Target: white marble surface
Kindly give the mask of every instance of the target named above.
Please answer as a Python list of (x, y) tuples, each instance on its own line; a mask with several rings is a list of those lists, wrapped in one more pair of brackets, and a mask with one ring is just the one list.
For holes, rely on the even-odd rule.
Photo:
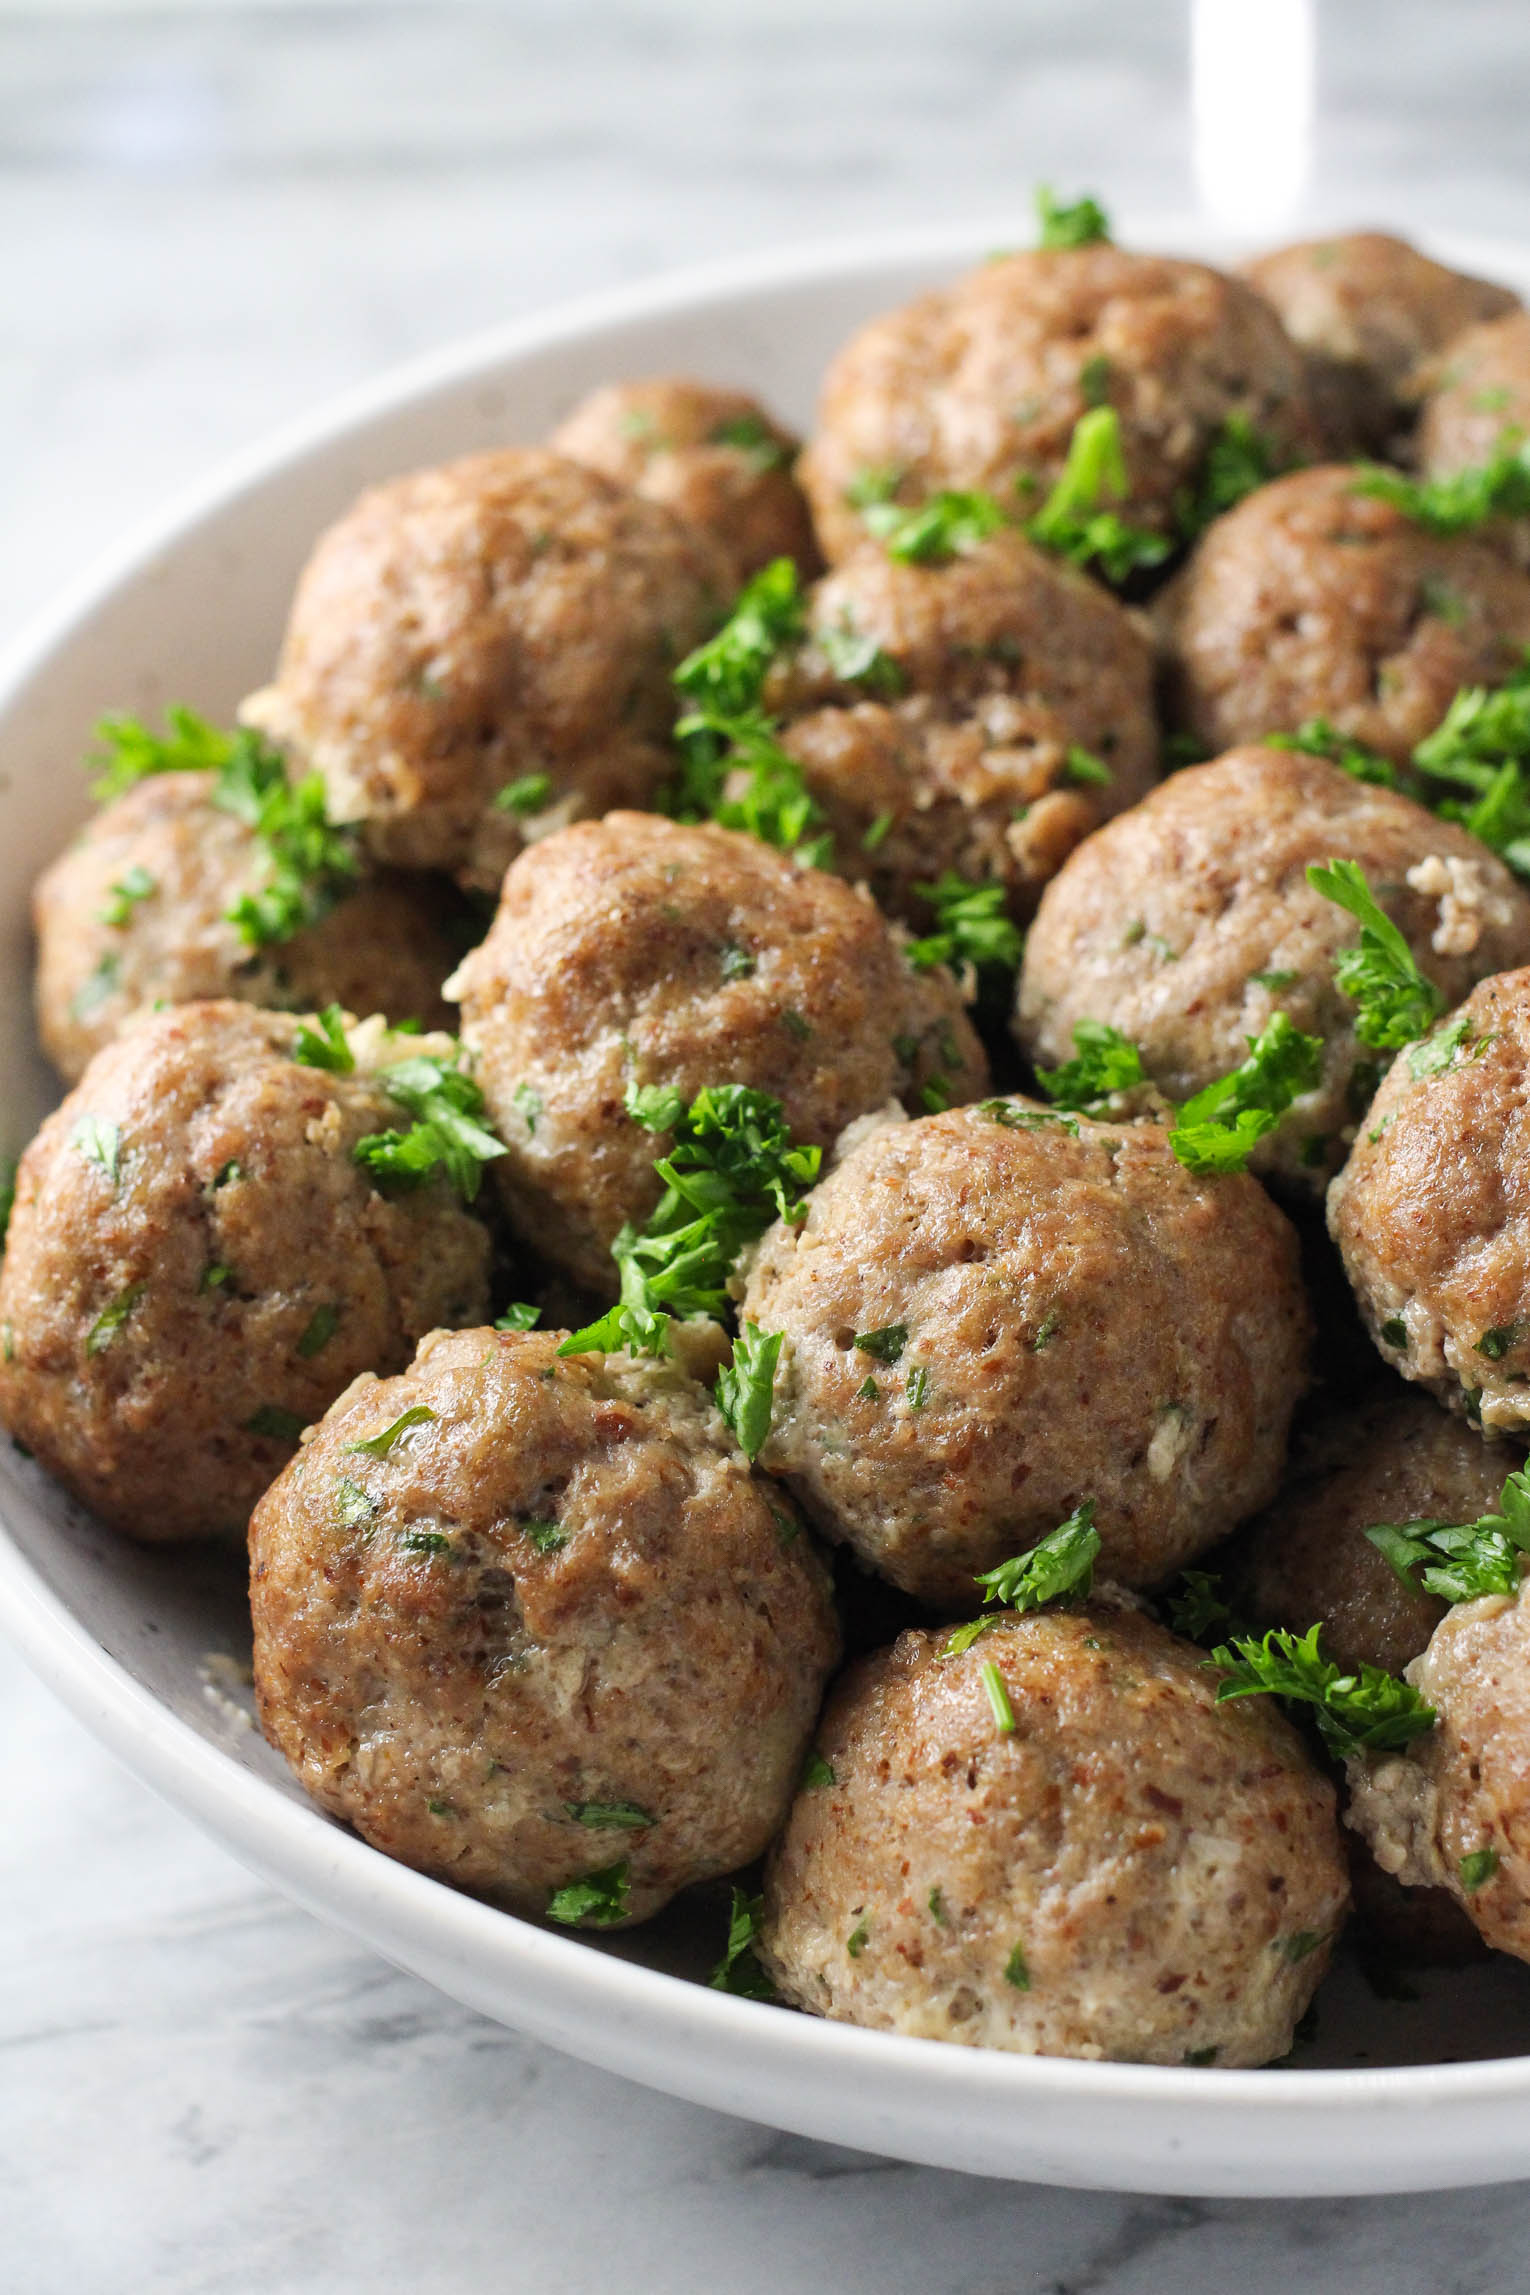
[[(93, 553), (217, 458), (317, 396), (447, 335), (591, 286), (766, 242), (1021, 206), (1037, 175), (1159, 209), (1188, 205), (1183, 9), (1172, 0), (619, 0), (379, 7), (55, 6), (0, 4), (0, 641)], [(1144, 2201), (1009, 2187), (855, 2157), (650, 2096), (488, 2025), (282, 1904), (115, 1767), (0, 1646), (0, 2287), (30, 2295), (366, 2295), (516, 2289), (571, 2295), (612, 2287), (897, 2295), (1208, 2295), (1231, 2284), (1384, 2295), (1494, 2295), (1522, 2284), (1530, 2192), (1294, 2206)], [(1326, 0), (1314, 217), (1391, 217), (1530, 236), (1521, 0)]]

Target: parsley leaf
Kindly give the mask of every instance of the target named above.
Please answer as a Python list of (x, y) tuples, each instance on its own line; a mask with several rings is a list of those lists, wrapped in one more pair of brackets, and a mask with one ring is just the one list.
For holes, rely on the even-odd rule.
[(1213, 1650), (1207, 1662), (1225, 1675), (1216, 1692), (1217, 1703), (1248, 1695), (1271, 1694), (1313, 1707), (1318, 1728), (1329, 1750), (1340, 1758), (1360, 1752), (1400, 1750), (1435, 1724), (1436, 1713), (1410, 1684), (1374, 1666), (1362, 1665), (1356, 1673), (1346, 1673), (1319, 1652), (1320, 1624), (1315, 1624), (1301, 1637), (1286, 1629), (1273, 1629), (1261, 1639), (1239, 1636)]
[(77, 1121), (70, 1132), (70, 1144), (86, 1161), (97, 1165), (115, 1189), (120, 1176), (121, 1132), (118, 1124), (87, 1114)]
[(867, 528), (882, 540), (888, 556), (897, 562), (935, 566), (971, 552), (1007, 524), (1004, 512), (992, 496), (980, 491), (942, 490), (911, 509), (888, 503), (867, 505), (862, 515)]
[(567, 1813), (575, 1822), (596, 1829), (640, 1830), (652, 1827), (657, 1821), (651, 1814), (634, 1803), (626, 1801), (610, 1802), (584, 1801), (563, 1804)]
[(1463, 1856), (1459, 1862), (1458, 1869), (1461, 1886), (1465, 1893), (1474, 1894), (1498, 1872), (1500, 1860), (1497, 1852), (1490, 1846)]
[(89, 761), (95, 769), (91, 794), (102, 804), (119, 797), (145, 777), (172, 771), (216, 771), (227, 762), (234, 737), (181, 705), (166, 709), (166, 733), (155, 735), (139, 720), (120, 714), (105, 715), (93, 730), (97, 746)]
[(885, 652), (874, 639), (857, 631), (847, 616), (840, 624), (819, 629), (813, 634), (835, 677), (842, 683), (856, 686), (879, 699), (893, 699), (904, 691), (905, 677), (897, 661)]
[(1364, 1535), (1382, 1553), (1409, 1592), (1421, 1590), (1453, 1604), (1487, 1595), (1513, 1595), (1521, 1579), (1520, 1556), (1530, 1551), (1530, 1472), (1522, 1469), (1510, 1472), (1502, 1488), (1498, 1512), (1485, 1514), (1470, 1524), (1454, 1525), (1431, 1519), (1368, 1528)]
[(1281, 463), (1273, 443), (1245, 414), (1233, 413), (1225, 417), (1210, 440), (1195, 487), (1183, 489), (1176, 503), (1176, 518), (1182, 538), (1193, 542), (1210, 523), (1276, 475)]
[(1060, 201), (1048, 184), (1036, 186), (1034, 197), (1040, 232), (1038, 245), (1044, 249), (1070, 249), (1110, 240), (1110, 223), (1105, 209), (1092, 195), (1082, 194), (1072, 203)]
[(356, 1061), (345, 1036), (342, 1007), (331, 1003), (317, 1016), (317, 1029), (303, 1021), (298, 1027), (293, 1053), (294, 1061), (338, 1074), (353, 1073)]
[(125, 871), (122, 877), (110, 886), (107, 904), (100, 913), (100, 920), (109, 926), (119, 928), (127, 925), (137, 904), (152, 896), (157, 888), (157, 880), (140, 865), (134, 864)]
[(805, 627), (805, 609), (796, 565), (785, 556), (773, 560), (751, 579), (740, 594), (727, 621), (712, 638), (689, 654), (674, 672), (674, 686), (698, 709), (737, 719), (759, 707), (766, 677), (777, 654), (800, 639)]
[(1497, 518), (1530, 516), (1530, 444), (1513, 432), (1505, 432), (1488, 462), (1441, 477), (1418, 480), (1387, 466), (1363, 463), (1357, 467), (1353, 491), (1388, 502), (1415, 524), (1438, 536), (1465, 533)]
[(1320, 716), (1304, 721), (1295, 731), (1263, 735), (1261, 745), (1267, 748), (1316, 756), (1332, 763), (1358, 782), (1391, 788), (1400, 787), (1401, 776), (1394, 761), (1336, 728), (1327, 718)]
[(1053, 1104), (1082, 1111), (1147, 1082), (1139, 1049), (1114, 1027), (1088, 1018), (1076, 1023), (1073, 1030), (1075, 1057), (1057, 1069), (1036, 1069), (1038, 1082)]
[(719, 1411), (735, 1435), (746, 1457), (753, 1463), (770, 1431), (775, 1372), (783, 1341), (782, 1333), (764, 1333), (754, 1322), (744, 1322), (734, 1339), (731, 1363), (718, 1373), (714, 1395)]
[(138, 1281), (125, 1289), (110, 1302), (93, 1324), (86, 1338), (85, 1349), (87, 1357), (93, 1358), (107, 1348), (127, 1321), (147, 1290), (146, 1281)]
[(906, 1324), (899, 1323), (880, 1327), (862, 1334), (855, 1334), (853, 1343), (856, 1350), (886, 1363), (896, 1363), (901, 1357), (907, 1342), (908, 1332)]
[[(999, 1603), (1022, 1615), (1067, 1596), (1086, 1596), (1092, 1587), (1094, 1565), (1100, 1550), (1100, 1536), (1094, 1526), (1094, 1501), (1083, 1501), (1072, 1515), (1030, 1550), (977, 1577), (975, 1582), (985, 1588), (984, 1604)], [(961, 1654), (999, 1621), (991, 1615), (965, 1623), (954, 1631), (941, 1654), (946, 1657)]]
[(1170, 1591), (1164, 1598), (1171, 1630), (1190, 1640), (1203, 1643), (1211, 1634), (1226, 1632), (1234, 1624), (1234, 1613), (1221, 1595), (1221, 1580), (1216, 1574), (1187, 1568), (1179, 1574), (1176, 1584), (1180, 1591)]
[(995, 1660), (986, 1660), (980, 1668), (980, 1676), (992, 1710), (997, 1728), (1001, 1735), (1013, 1735), (1017, 1726), (1013, 1707), (1001, 1672)]
[(304, 1430), (307, 1422), (302, 1416), (278, 1405), (263, 1405), (243, 1423), (244, 1430), (262, 1437), (286, 1443), (296, 1443)]
[(237, 900), (225, 914), (247, 944), (256, 947), (282, 942), (326, 913), (359, 876), (355, 835), (329, 823), (323, 779), (317, 772), (290, 783), (281, 754), (247, 728), (229, 735), (229, 749), (214, 786), (213, 802), (251, 827), (265, 852), (269, 876), (264, 887)]
[(708, 434), (709, 443), (730, 447), (744, 454), (757, 473), (762, 473), (789, 466), (793, 459), (792, 450), (778, 438), (762, 414), (747, 412), (718, 421)]
[(334, 1335), (340, 1324), (340, 1310), (332, 1304), (324, 1303), (315, 1310), (298, 1341), (296, 1351), (301, 1359), (311, 1359), (320, 1353)]
[(914, 890), (936, 911), (936, 931), (908, 944), (908, 960), (921, 972), (939, 964), (1014, 969), (1019, 965), (1023, 945), (1021, 933), (1006, 913), (1004, 888), (999, 882), (977, 884), (948, 869), (933, 883), (918, 884)]
[(1357, 1004), (1356, 1034), (1360, 1041), (1377, 1048), (1396, 1049), (1425, 1034), (1444, 1008), (1443, 994), (1420, 971), (1400, 930), (1375, 901), (1362, 868), (1354, 860), (1334, 859), (1326, 865), (1310, 864), (1305, 875), (1314, 889), (1350, 913), (1362, 926), (1358, 943), (1340, 952), (1334, 969), (1339, 989)]
[(507, 1307), (503, 1314), (497, 1318), (493, 1326), (496, 1330), (510, 1332), (522, 1332), (534, 1329), (539, 1321), (542, 1311), (539, 1306), (526, 1302), (516, 1302)]
[(1427, 780), (1464, 792), (1461, 797), (1436, 797), (1431, 806), (1442, 817), (1460, 822), (1522, 876), (1530, 875), (1530, 684), (1529, 657), (1498, 688), (1468, 687), (1458, 691), (1439, 726), (1414, 748), (1413, 763)]
[(724, 1953), (708, 1979), (710, 1986), (742, 1997), (764, 2000), (774, 2000), (775, 1989), (758, 1961), (755, 1946), (763, 1913), (763, 1896), (752, 1896), (735, 1885), (732, 1890), (728, 1933)]
[(630, 1874), (629, 1862), (624, 1859), (551, 1892), (547, 1907), (548, 1918), (569, 1925), (585, 1922), (597, 1926), (613, 1926), (626, 1918)]
[(1074, 426), (1064, 468), (1040, 509), (1027, 522), (1025, 530), (1032, 542), (1083, 567), (1097, 562), (1107, 581), (1120, 583), (1136, 570), (1158, 566), (1171, 554), (1171, 538), (1131, 526), (1101, 504), (1125, 499), (1130, 489), (1116, 409), (1103, 406), (1087, 410)]
[(551, 776), (544, 771), (524, 775), (501, 788), (493, 801), (496, 809), (512, 813), (519, 817), (535, 815), (547, 807), (552, 793)]
[(1250, 1054), (1238, 1069), (1208, 1086), (1181, 1107), (1169, 1143), (1178, 1160), (1192, 1171), (1242, 1169), (1251, 1146), (1275, 1127), (1297, 1097), (1315, 1087), (1322, 1075), (1324, 1040), (1298, 1031), (1285, 1011), (1277, 1011), (1256, 1038), (1249, 1038)]
[(374, 1436), (345, 1445), (346, 1452), (365, 1454), (379, 1459), (386, 1458), (403, 1435), (414, 1426), (434, 1422), (438, 1415), (429, 1406), (418, 1404), (409, 1407), (396, 1419)]
[(407, 1132), (391, 1130), (361, 1138), (352, 1150), (353, 1161), (368, 1171), (376, 1183), (405, 1188), (419, 1185), (440, 1167), (466, 1203), (476, 1200), (483, 1166), (508, 1152), (496, 1133), (478, 1120), (485, 1109), (481, 1088), (451, 1059), (422, 1054), (380, 1071), (378, 1078), (388, 1096), (416, 1118)]

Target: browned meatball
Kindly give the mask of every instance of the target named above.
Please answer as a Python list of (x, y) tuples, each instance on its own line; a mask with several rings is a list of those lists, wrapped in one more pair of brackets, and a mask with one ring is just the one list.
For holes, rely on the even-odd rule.
[(371, 490), (319, 541), (297, 586), (275, 684), (248, 700), (242, 714), (325, 778), (334, 817), (361, 821), (377, 857), (407, 866), (452, 868), (491, 891), (522, 842), (526, 821), (563, 820), (645, 800), (670, 768), (665, 741), (675, 714), (670, 669), (703, 635), (727, 599), (728, 573), (705, 538), (668, 510), (557, 454), (507, 448), (416, 473)]
[[(916, 1630), (850, 1670), (833, 1692), (816, 1740), (832, 1779), (802, 1789), (767, 1873), (761, 1958), (790, 2002), (821, 2015), (926, 2038), (1033, 2053), (1177, 2064), (1257, 2065), (1283, 2053), (1326, 1965), (1349, 1898), (1331, 1787), (1314, 1769), (1289, 1723), (1254, 1700), (1221, 1705), (1201, 1653), (1140, 1616), (1099, 1606), (1002, 1620), (962, 1655), (943, 1656), (944, 1636)], [(996, 1671), (1014, 1726), (1000, 1722), (989, 1685)]]
[(1357, 473), (1345, 465), (1297, 471), (1257, 490), (1210, 527), (1161, 602), (1174, 720), (1212, 751), (1295, 729), (1316, 716), (1399, 762), (1437, 725), (1461, 685), (1502, 683), (1530, 643), (1530, 579), (1480, 537), (1431, 535), (1389, 503), (1357, 491)]
[[(1506, 316), (1466, 329), (1413, 378), (1420, 411), (1414, 443), (1414, 459), (1427, 478), (1443, 478), (1488, 463), (1507, 437), (1530, 436), (1530, 313), (1516, 309)], [(1492, 526), (1490, 536), (1506, 544), (1521, 564), (1530, 563), (1530, 520), (1519, 519)]]
[(1411, 1888), (1448, 1890), (1490, 1947), (1530, 1961), (1530, 1617), (1522, 1586), (1516, 1598), (1488, 1597), (1454, 1606), (1438, 1626), (1425, 1652), (1408, 1668), (1408, 1678), (1438, 1715), (1436, 1726), (1401, 1753), (1351, 1759), (1349, 1822), (1363, 1835), (1381, 1869)]
[[(257, 1695), (264, 1728), (317, 1800), (389, 1855), (518, 1910), (609, 1924), (648, 1916), (686, 1884), (732, 1870), (757, 1856), (783, 1821), (838, 1640), (827, 1575), (797, 1522), (752, 1475), (705, 1393), (671, 1364), (623, 1357), (558, 1359), (559, 1334), (479, 1330), (431, 1334), (404, 1376), (359, 1380), (337, 1401), (257, 1509), (250, 1528)], [(576, 1884), (596, 1875), (592, 1901)]]
[(709, 537), (729, 565), (734, 588), (779, 555), (791, 557), (806, 575), (816, 571), (820, 561), (807, 503), (792, 474), (799, 442), (770, 417), (757, 399), (742, 391), (673, 377), (604, 385), (584, 398), (551, 436), (549, 447), (663, 504)]
[(1244, 283), (1200, 264), (1097, 245), (1011, 254), (861, 329), (835, 357), (823, 387), (818, 428), (798, 466), (826, 554), (835, 561), (856, 547), (865, 532), (852, 495), (866, 472), (894, 483), (896, 500), (913, 505), (944, 489), (987, 489), (1007, 504), (1033, 505), (1061, 471), (1074, 425), (1091, 405), (1108, 402), (1117, 410), (1130, 485), (1121, 516), (1157, 531), (1175, 532), (1177, 496), (1198, 478), (1209, 445), (1231, 415), (1253, 422), (1281, 462), (1317, 449), (1320, 437), (1307, 395), (1304, 362), (1266, 302)]
[(1369, 1664), (1396, 1674), (1422, 1652), (1447, 1606), (1435, 1596), (1409, 1590), (1364, 1532), (1373, 1527), (1427, 1520), (1463, 1525), (1495, 1510), (1511, 1459), (1420, 1393), (1389, 1383), (1364, 1403), (1329, 1412), (1306, 1432), (1276, 1502), (1251, 1526), (1239, 1568), (1239, 1603), (1256, 1624), (1302, 1631), (1321, 1621), (1324, 1650), (1347, 1671)]
[(916, 888), (951, 869), (971, 880), (1003, 882), (1013, 914), (1023, 919), (1062, 858), (1103, 818), (1137, 801), (1157, 775), (1152, 648), (1139, 622), (1095, 583), (1010, 530), (941, 565), (900, 564), (871, 544), (845, 560), (810, 596), (808, 643), (777, 675), (768, 698), (789, 717), (783, 744), (805, 766), (807, 783), (835, 837), (834, 866), (853, 879), (868, 881), (884, 907), (924, 924), (929, 913)]
[(251, 1506), (292, 1450), (297, 1435), (361, 1369), (402, 1365), (419, 1336), (438, 1325), (481, 1320), (487, 1307), (488, 1234), (439, 1179), (384, 1197), (351, 1155), (356, 1142), (404, 1120), (375, 1072), (410, 1051), (447, 1049), (447, 1038), (392, 1040), (374, 1023), (351, 1034), (356, 1071), (341, 1075), (294, 1060), (298, 1021), (233, 1002), (208, 1002), (148, 1016), (100, 1052), (24, 1154), (0, 1281), (0, 1419), (72, 1493), (120, 1531), (153, 1542), (242, 1531)]
[(1309, 885), (1305, 868), (1337, 857), (1357, 861), (1424, 972), (1455, 1002), (1483, 975), (1530, 958), (1530, 897), (1477, 839), (1396, 793), (1357, 781), (1322, 759), (1250, 747), (1172, 776), (1141, 805), (1088, 839), (1047, 889), (1027, 942), (1017, 1005), (1017, 1035), (1036, 1062), (1055, 1066), (1072, 1055), (1074, 1027), (1085, 1018), (1112, 1024), (1140, 1048), (1147, 1076), (1172, 1100), (1183, 1101), (1241, 1064), (1249, 1045), (1278, 1011), (1325, 1044), (1321, 1080), (1255, 1148), (1251, 1164), (1305, 1189), (1321, 1191), (1372, 1094), (1384, 1059), (1357, 1042), (1354, 1005), (1335, 985), (1334, 956), (1357, 938), (1353, 918)]
[(1417, 362), (1472, 324), (1513, 310), (1519, 300), (1510, 290), (1442, 266), (1402, 239), (1378, 232), (1359, 232), (1277, 248), (1244, 265), (1244, 274), (1273, 305), (1293, 339), (1313, 355), (1319, 396), (1341, 413), (1338, 446), (1376, 450), (1386, 444), (1398, 421), (1406, 381)]
[(1366, 1323), (1386, 1358), (1404, 1377), (1420, 1382), (1489, 1433), (1526, 1439), (1530, 1413), (1530, 970), (1517, 970), (1483, 981), (1427, 1044), (1400, 1051), (1374, 1100), (1347, 1163), (1328, 1193), (1329, 1224)]
[(913, 1105), (972, 1099), (987, 1088), (987, 1065), (952, 976), (942, 967), (920, 974), (868, 897), (744, 834), (708, 825), (687, 828), (653, 815), (616, 814), (539, 841), (510, 869), (493, 929), (453, 981), (486, 1098), (511, 1151), (496, 1168), (512, 1220), (542, 1250), (596, 1289), (614, 1289), (610, 1244), (625, 1220), (640, 1224), (661, 1194), (652, 1163), (671, 1143), (626, 1114), (629, 1086), (672, 1085), (690, 1099), (706, 1085), (744, 1084), (778, 1098), (796, 1139), (828, 1146), (848, 1123), (903, 1097)]
[(66, 1080), (76, 1080), (92, 1056), (148, 1007), (223, 997), (279, 1009), (311, 1011), (331, 1004), (436, 1028), (450, 1025), (439, 989), (455, 958), (439, 887), (397, 874), (369, 872), (320, 920), (280, 942), (251, 947), (228, 916), (235, 902), (266, 887), (271, 866), (252, 827), (216, 803), (208, 774), (178, 771), (149, 777), (104, 808), (37, 882), (32, 903), (38, 950), (35, 987), (38, 1028), (46, 1051)]
[(816, 1522), (908, 1593), (948, 1608), (972, 1601), (972, 1577), (1035, 1543), (1086, 1500), (1096, 1503), (1104, 1572), (1130, 1584), (1151, 1584), (1194, 1557), (1275, 1494), (1291, 1410), (1303, 1384), (1308, 1321), (1293, 1230), (1257, 1183), (1242, 1175), (1194, 1176), (1174, 1159), (1162, 1129), (1064, 1120), (1010, 1099), (875, 1130), (811, 1195), (803, 1224), (770, 1229), (748, 1274), (742, 1313), (764, 1331), (784, 1333), (764, 1465), (784, 1478)]

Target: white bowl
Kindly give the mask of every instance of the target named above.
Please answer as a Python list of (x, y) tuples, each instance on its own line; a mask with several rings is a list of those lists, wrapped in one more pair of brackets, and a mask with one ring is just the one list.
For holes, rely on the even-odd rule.
[[(1025, 2058), (861, 2031), (725, 1996), (696, 1981), (720, 1945), (720, 1904), (691, 1904), (616, 1940), (553, 1933), (489, 1908), (386, 1859), (311, 1808), (230, 1692), (249, 1630), (237, 1578), (208, 1555), (136, 1550), (105, 1533), (8, 1444), (0, 1443), (0, 1619), (63, 1699), (131, 1767), (292, 1897), (475, 2008), (632, 2079), (788, 2130), (913, 2160), (1031, 2181), (1217, 2196), (1367, 2193), (1512, 2179), (1530, 2173), (1530, 1971), (1508, 1961), (1422, 1980), (1411, 2005), (1375, 2000), (1353, 1969), (1330, 1978), (1301, 2068), (1229, 2073)], [(87, 808), (80, 760), (93, 719), (108, 706), (154, 713), (174, 699), (223, 715), (268, 673), (294, 577), (315, 535), (367, 482), (478, 447), (539, 437), (585, 388), (616, 376), (680, 369), (755, 387), (788, 416), (805, 423), (824, 361), (853, 325), (1024, 232), (1009, 225), (753, 261), (611, 296), (468, 342), (344, 400), (234, 467), (78, 591), (0, 669), (0, 1146), (16, 1149), (56, 1095), (30, 1034), (27, 887)], [(1445, 254), (1530, 287), (1530, 251), (1455, 245)], [(1195, 244), (1182, 228), (1158, 243)]]

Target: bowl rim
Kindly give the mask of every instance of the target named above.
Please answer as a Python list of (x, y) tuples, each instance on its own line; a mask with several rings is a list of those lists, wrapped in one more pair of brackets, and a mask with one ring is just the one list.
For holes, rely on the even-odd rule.
[[(723, 2070), (752, 2061), (791, 2081), (825, 2070), (842, 2090), (853, 2080), (920, 2094), (926, 2110), (945, 2092), (995, 2109), (1016, 2101), (1232, 2110), (1266, 2124), (1302, 2120), (1309, 2154), (1315, 2114), (1329, 2143), (1354, 2156), (1341, 2131), (1368, 2107), (1397, 2115), (1530, 2102), (1530, 2055), (1363, 2069), (1204, 2069), (1012, 2054), (889, 2033), (777, 2010), (604, 1951), (584, 1932), (560, 1934), (483, 1903), (396, 1862), (235, 1760), (137, 1680), (88, 1630), (32, 1564), (0, 1517), (0, 1622), (36, 1672), (105, 1747), (246, 1862), (320, 1917), (341, 1924), (436, 1983), (443, 1948), (461, 1963), (464, 1999), (499, 2015), (470, 1977), (474, 1962), (515, 1965), (526, 1995), (518, 2027), (603, 2067), (721, 2109), (751, 2115), (761, 2099), (725, 2093)], [(159, 559), (292, 463), (423, 396), (626, 321), (672, 318), (717, 301), (923, 264), (963, 264), (1016, 229), (1014, 215), (916, 230), (884, 231), (721, 258), (591, 294), (472, 333), (332, 396), (216, 466), (101, 556), (0, 651), (0, 723), (95, 612)], [(1444, 258), (1530, 283), (1530, 246), (1456, 235), (1420, 234)], [(1132, 217), (1130, 237), (1226, 256), (1228, 244), (1185, 215)], [(656, 2033), (666, 2053), (693, 2052), (689, 2076), (644, 2070), (644, 2052)], [(1339, 2179), (1328, 2190), (1420, 2189), (1416, 2161), (1405, 2185)], [(1503, 2180), (1505, 2169), (1454, 2168), (1450, 2181)], [(1210, 2186), (1155, 2176), (1151, 2189), (1196, 2190)]]

